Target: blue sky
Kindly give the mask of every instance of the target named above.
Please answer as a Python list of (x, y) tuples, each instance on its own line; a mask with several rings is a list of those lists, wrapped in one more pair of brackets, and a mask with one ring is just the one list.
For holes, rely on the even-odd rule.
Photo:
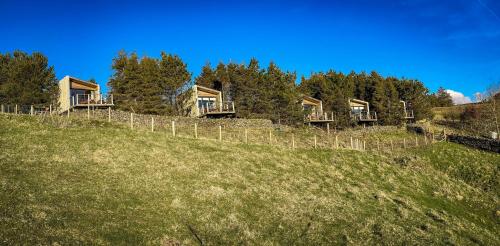
[(58, 78), (69, 75), (85, 79), (94, 78), (104, 87), (111, 74), (111, 61), (119, 50), (135, 51), (139, 54), (158, 57), (161, 50), (180, 55), (194, 76), (200, 73), (201, 68), (208, 60), (214, 65), (220, 61), (248, 62), (251, 57), (256, 57), (264, 67), (271, 61), (276, 62), (282, 69), (294, 71), (307, 77), (311, 72), (332, 69), (343, 72), (376, 70), (383, 75), (420, 79), (433, 92), (440, 86), (472, 96), (474, 92), (483, 91), (490, 84), (500, 80), (500, 1), (486, 0), (415, 0), (371, 1), (364, 0), (342, 1), (122, 1), (14, 1), (0, 0), (1, 19), (0, 24), (0, 52), (10, 52), (17, 49), (30, 52), (39, 51), (48, 56), (50, 64), (55, 66)]

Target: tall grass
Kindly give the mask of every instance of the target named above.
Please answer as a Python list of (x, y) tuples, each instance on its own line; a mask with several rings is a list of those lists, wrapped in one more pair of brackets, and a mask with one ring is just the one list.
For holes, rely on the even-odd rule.
[[(498, 196), (493, 192), (486, 192), (436, 167), (432, 162), (444, 159), (427, 159), (424, 155), (451, 148), (455, 154), (446, 156), (450, 163), (457, 162), (468, 150), (453, 144), (441, 143), (416, 149), (393, 152), (363, 152), (344, 149), (289, 149), (276, 146), (200, 140), (171, 136), (164, 131), (132, 130), (121, 124), (74, 119), (58, 122), (30, 117), (0, 116), (0, 240), (2, 244), (152, 244), (180, 243), (190, 245), (202, 243), (207, 245), (240, 244), (330, 245), (335, 244), (477, 244), (498, 245)], [(499, 156), (474, 150), (471, 156), (479, 162), (499, 163)], [(385, 133), (389, 138), (400, 133)]]

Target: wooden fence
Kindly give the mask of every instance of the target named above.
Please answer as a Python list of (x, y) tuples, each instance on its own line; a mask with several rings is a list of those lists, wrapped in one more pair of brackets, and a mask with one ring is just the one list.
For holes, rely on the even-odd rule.
[(2, 113), (17, 114), (26, 114), (36, 116), (49, 116), (70, 119), (74, 118), (96, 120), (118, 123), (135, 131), (142, 131), (161, 132), (171, 137), (196, 139), (248, 144), (269, 145), (292, 149), (349, 149), (363, 151), (390, 151), (432, 144), (436, 139), (432, 136), (406, 133), (404, 137), (379, 137), (368, 134), (361, 136), (347, 132), (339, 132), (333, 133), (328, 127), (326, 131), (316, 129), (312, 130), (286, 127), (234, 127), (177, 121), (172, 121), (163, 116), (128, 113), (118, 118), (110, 108), (98, 111), (88, 109), (58, 114), (52, 107), (5, 105), (1, 105)]

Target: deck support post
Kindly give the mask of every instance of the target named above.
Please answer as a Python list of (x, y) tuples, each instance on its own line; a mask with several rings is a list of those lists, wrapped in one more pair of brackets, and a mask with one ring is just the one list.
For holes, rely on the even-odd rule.
[(330, 125), (331, 124), (327, 123), (327, 135), (330, 135)]
[(314, 147), (316, 150), (317, 146), (317, 137), (318, 136), (314, 135)]
[(219, 141), (222, 141), (222, 127), (220, 124), (218, 130), (219, 128)]
[(350, 141), (351, 149), (354, 149), (353, 140), (352, 136), (351, 138), (350, 136)]
[(87, 119), (90, 119), (90, 104), (87, 104), (88, 108), (87, 106)]
[(335, 148), (338, 149), (339, 147), (338, 139), (338, 135), (336, 135), (335, 138)]
[(16, 103), (15, 108), (15, 113), (17, 116), (18, 112), (18, 106)]
[(31, 105), (30, 110), (30, 115), (33, 116), (34, 114), (34, 107), (35, 106)]

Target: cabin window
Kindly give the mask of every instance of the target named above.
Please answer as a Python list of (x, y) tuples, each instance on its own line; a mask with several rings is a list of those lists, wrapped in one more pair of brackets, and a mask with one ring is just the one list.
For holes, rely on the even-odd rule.
[(356, 114), (359, 113), (364, 112), (365, 110), (365, 108), (361, 106), (353, 106), (351, 109), (352, 112)]
[(313, 105), (309, 104), (303, 104), (303, 110), (308, 112), (315, 113), (316, 109), (317, 108)]
[(198, 97), (198, 107), (200, 108), (204, 107), (205, 108), (215, 108), (216, 98), (212, 97)]

